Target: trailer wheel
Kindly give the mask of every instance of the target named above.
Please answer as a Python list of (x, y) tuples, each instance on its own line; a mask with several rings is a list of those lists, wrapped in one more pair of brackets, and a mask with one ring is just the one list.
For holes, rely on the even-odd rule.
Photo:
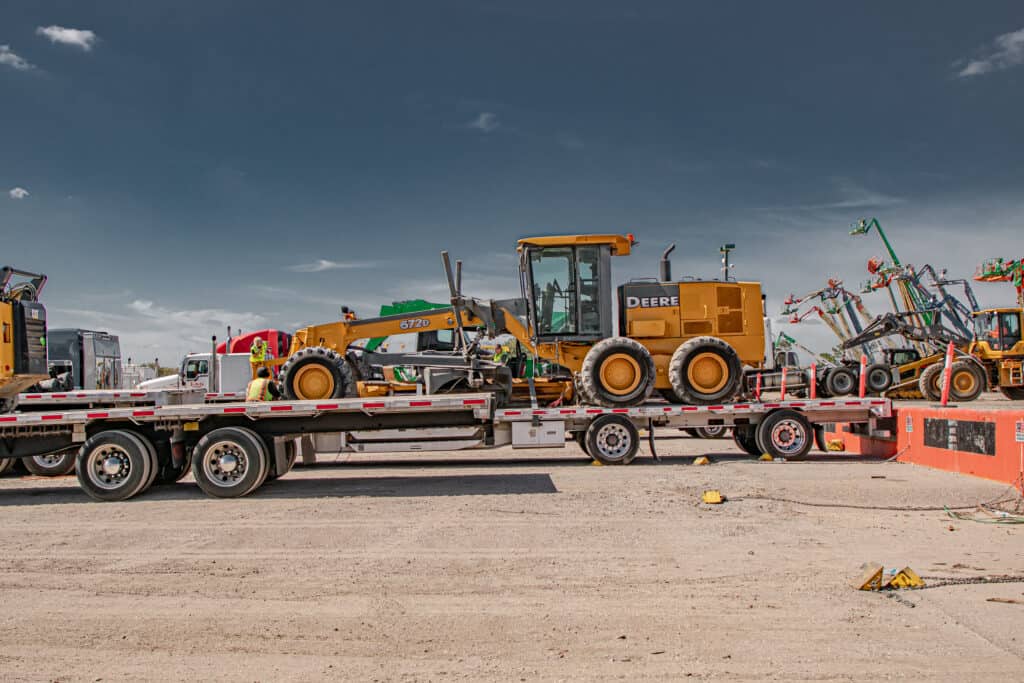
[(0, 476), (2, 476), (13, 469), (16, 463), (16, 458), (0, 458)]
[(810, 424), (804, 415), (795, 410), (781, 409), (770, 413), (757, 427), (757, 440), (763, 451), (774, 457), (785, 458), (803, 457), (807, 454), (814, 442), (814, 434)]
[(140, 494), (150, 488), (158, 476), (160, 468), (160, 463), (156, 448), (149, 439), (142, 435), (135, 432), (127, 432), (130, 436), (138, 441), (143, 447), (149, 455), (151, 462), (151, 467), (149, 475), (145, 484), (135, 495)]
[(595, 419), (589, 426), (586, 432), (586, 452), (593, 458), (606, 465), (625, 465), (631, 463), (638, 451), (639, 441), (639, 432), (630, 420), (621, 415), (604, 415)]
[(880, 395), (888, 389), (892, 383), (892, 373), (889, 366), (879, 363), (874, 363), (866, 367), (866, 378), (865, 383), (867, 391), (871, 393)]
[(315, 400), (356, 396), (358, 392), (352, 369), (345, 358), (333, 350), (322, 347), (308, 347), (298, 351), (287, 360), (282, 367), (280, 375), (285, 396), (291, 400)]
[(275, 480), (287, 474), (293, 467), (296, 460), (298, 451), (293, 440), (284, 442), (286, 458), (286, 463), (283, 471), (278, 472), (276, 466), (276, 457), (271, 459), (271, 464), (267, 476), (267, 481)]
[(828, 453), (827, 442), (825, 435), (825, 430), (824, 425), (818, 424), (813, 424), (814, 434), (814, 438), (815, 444), (820, 451)]
[(245, 496), (261, 485), (266, 479), (269, 469), (269, 458), (262, 440), (250, 430), (237, 427), (223, 427), (204, 435), (194, 447), (192, 457), (192, 471), (196, 482), (204, 492), (213, 497), (230, 498)]
[[(987, 387), (987, 378), (983, 370), (976, 363), (969, 361), (958, 361), (952, 365), (951, 371), (949, 395), (952, 399), (959, 402), (968, 402), (977, 399)], [(944, 385), (944, 375), (940, 373), (939, 385), (941, 389)]]
[(572, 433), (573, 438), (584, 454), (593, 459), (589, 452), (588, 452), (586, 440), (587, 435), (587, 431), (578, 431)]
[(593, 400), (596, 404), (608, 407), (618, 407), (640, 404), (652, 394), (656, 374), (654, 362), (649, 351), (637, 341), (623, 337), (612, 337), (601, 341), (591, 347), (584, 358), (580, 372), (580, 381), (583, 395)]
[(816, 393), (818, 398), (828, 398), (832, 395), (829, 393), (827, 384), (828, 376), (833, 368), (825, 368), (819, 370), (817, 374), (817, 389)]
[(698, 438), (707, 439), (719, 439), (726, 438), (728, 435), (729, 428), (723, 425), (709, 425), (707, 426), (694, 428), (694, 433)]
[(741, 362), (735, 349), (726, 342), (715, 337), (704, 336), (694, 338), (680, 344), (672, 355), (668, 371), (670, 381), (678, 400), (686, 404), (710, 404), (730, 399), (738, 393), (743, 375)]
[(68, 475), (75, 469), (76, 449), (69, 449), (60, 452), (24, 458), (23, 463), (26, 469), (32, 474), (39, 476), (52, 477)]
[(80, 486), (87, 495), (99, 501), (122, 501), (137, 495), (150, 481), (152, 462), (149, 451), (141, 441), (130, 432), (121, 430), (102, 431), (88, 439), (79, 450), (76, 460), (76, 472)]
[(1008, 400), (1024, 400), (1024, 387), (1003, 386), (999, 389)]
[(929, 366), (922, 371), (918, 381), (919, 389), (926, 400), (933, 401), (941, 401), (941, 389), (940, 384), (941, 378), (941, 374), (944, 368), (943, 363), (936, 363)]
[(733, 439), (737, 446), (750, 455), (760, 456), (762, 452), (757, 444), (756, 435), (756, 425), (737, 425), (733, 427)]
[(835, 367), (829, 372), (826, 381), (826, 387), (829, 394), (836, 397), (849, 395), (855, 392), (857, 387), (857, 377), (851, 369), (844, 367)]

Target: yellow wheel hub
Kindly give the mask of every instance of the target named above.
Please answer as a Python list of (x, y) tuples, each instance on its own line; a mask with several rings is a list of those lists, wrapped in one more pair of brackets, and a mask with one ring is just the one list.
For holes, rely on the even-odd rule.
[(694, 357), (687, 369), (687, 378), (690, 386), (702, 393), (709, 394), (715, 393), (724, 387), (729, 380), (729, 368), (725, 359), (713, 352), (703, 352)]
[(317, 364), (310, 364), (298, 369), (291, 385), (299, 399), (309, 400), (329, 398), (334, 393), (335, 383), (333, 375), (328, 368)]
[(972, 393), (975, 390), (977, 382), (973, 373), (969, 371), (961, 371), (953, 374), (952, 381), (952, 385), (959, 393), (966, 394)]
[(627, 395), (636, 389), (640, 384), (643, 374), (640, 365), (636, 359), (626, 353), (617, 353), (606, 358), (601, 365), (599, 373), (602, 387), (607, 391), (616, 395)]

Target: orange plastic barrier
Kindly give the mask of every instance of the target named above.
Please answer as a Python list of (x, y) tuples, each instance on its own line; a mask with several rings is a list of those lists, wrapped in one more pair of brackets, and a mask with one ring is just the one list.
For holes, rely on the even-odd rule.
[(896, 416), (898, 460), (1008, 483), (1020, 482), (1024, 472), (1024, 410), (976, 410), (964, 408), (901, 407)]

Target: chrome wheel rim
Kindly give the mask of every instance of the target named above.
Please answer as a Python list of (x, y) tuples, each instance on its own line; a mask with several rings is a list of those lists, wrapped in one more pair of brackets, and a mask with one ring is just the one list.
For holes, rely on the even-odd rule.
[(88, 455), (86, 471), (89, 481), (99, 488), (106, 490), (115, 490), (123, 486), (132, 473), (132, 463), (128, 452), (122, 447), (112, 444), (108, 444), (95, 449)]
[(770, 436), (773, 447), (781, 454), (788, 455), (799, 453), (807, 442), (807, 434), (802, 425), (795, 420), (783, 420), (772, 427)]
[(248, 470), (248, 458), (244, 450), (236, 443), (232, 441), (222, 441), (214, 444), (206, 451), (203, 460), (203, 472), (206, 476), (207, 480), (220, 487), (229, 488), (236, 486), (245, 476)]
[(625, 457), (631, 446), (631, 436), (628, 430), (621, 424), (609, 424), (599, 428), (596, 438), (596, 445), (601, 455), (610, 460), (619, 460)]

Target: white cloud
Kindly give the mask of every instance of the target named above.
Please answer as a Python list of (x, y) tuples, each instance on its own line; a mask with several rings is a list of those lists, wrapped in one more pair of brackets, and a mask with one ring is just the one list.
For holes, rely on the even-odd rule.
[(163, 365), (175, 365), (184, 353), (206, 351), (210, 348), (211, 336), (215, 335), (222, 340), (226, 335), (227, 326), (247, 332), (274, 326), (267, 316), (259, 313), (212, 308), (180, 309), (170, 308), (150, 300), (136, 299), (116, 312), (105, 310), (91, 310), (87, 308), (64, 308), (57, 306), (48, 306), (50, 328), (79, 327), (106, 331), (119, 336), (124, 357), (150, 359), (154, 356), (159, 356)]
[(815, 211), (822, 210), (827, 211), (838, 210), (880, 208), (892, 207), (906, 203), (904, 198), (869, 189), (848, 178), (836, 178), (832, 181), (838, 197), (830, 201), (789, 206), (765, 207), (760, 209), (784, 209), (808, 211)]
[[(985, 50), (985, 54), (981, 58), (969, 60), (959, 71), (957, 75), (962, 78), (978, 76), (1024, 64), (1024, 28), (1016, 31), (997, 36)], [(954, 63), (955, 68), (964, 63), (962, 59)]]
[(374, 264), (370, 262), (337, 262), (325, 259), (319, 259), (310, 263), (298, 264), (286, 267), (292, 272), (309, 273), (322, 272), (332, 270), (341, 270), (372, 267)]
[(26, 71), (35, 67), (26, 60), (12, 51), (9, 45), (0, 45), (0, 65), (6, 65), (18, 70)]
[(20, 200), (30, 195), (30, 194), (25, 188), (19, 187), (15, 187), (8, 191), (9, 197), (16, 200)]
[(488, 133), (492, 132), (500, 127), (497, 115), (491, 112), (481, 112), (474, 120), (467, 124), (469, 128), (478, 130), (484, 133)]
[(45, 27), (37, 27), (36, 34), (46, 37), (53, 43), (57, 43), (75, 46), (80, 48), (85, 51), (91, 50), (97, 38), (96, 34), (90, 30), (68, 28), (56, 25), (52, 25)]

